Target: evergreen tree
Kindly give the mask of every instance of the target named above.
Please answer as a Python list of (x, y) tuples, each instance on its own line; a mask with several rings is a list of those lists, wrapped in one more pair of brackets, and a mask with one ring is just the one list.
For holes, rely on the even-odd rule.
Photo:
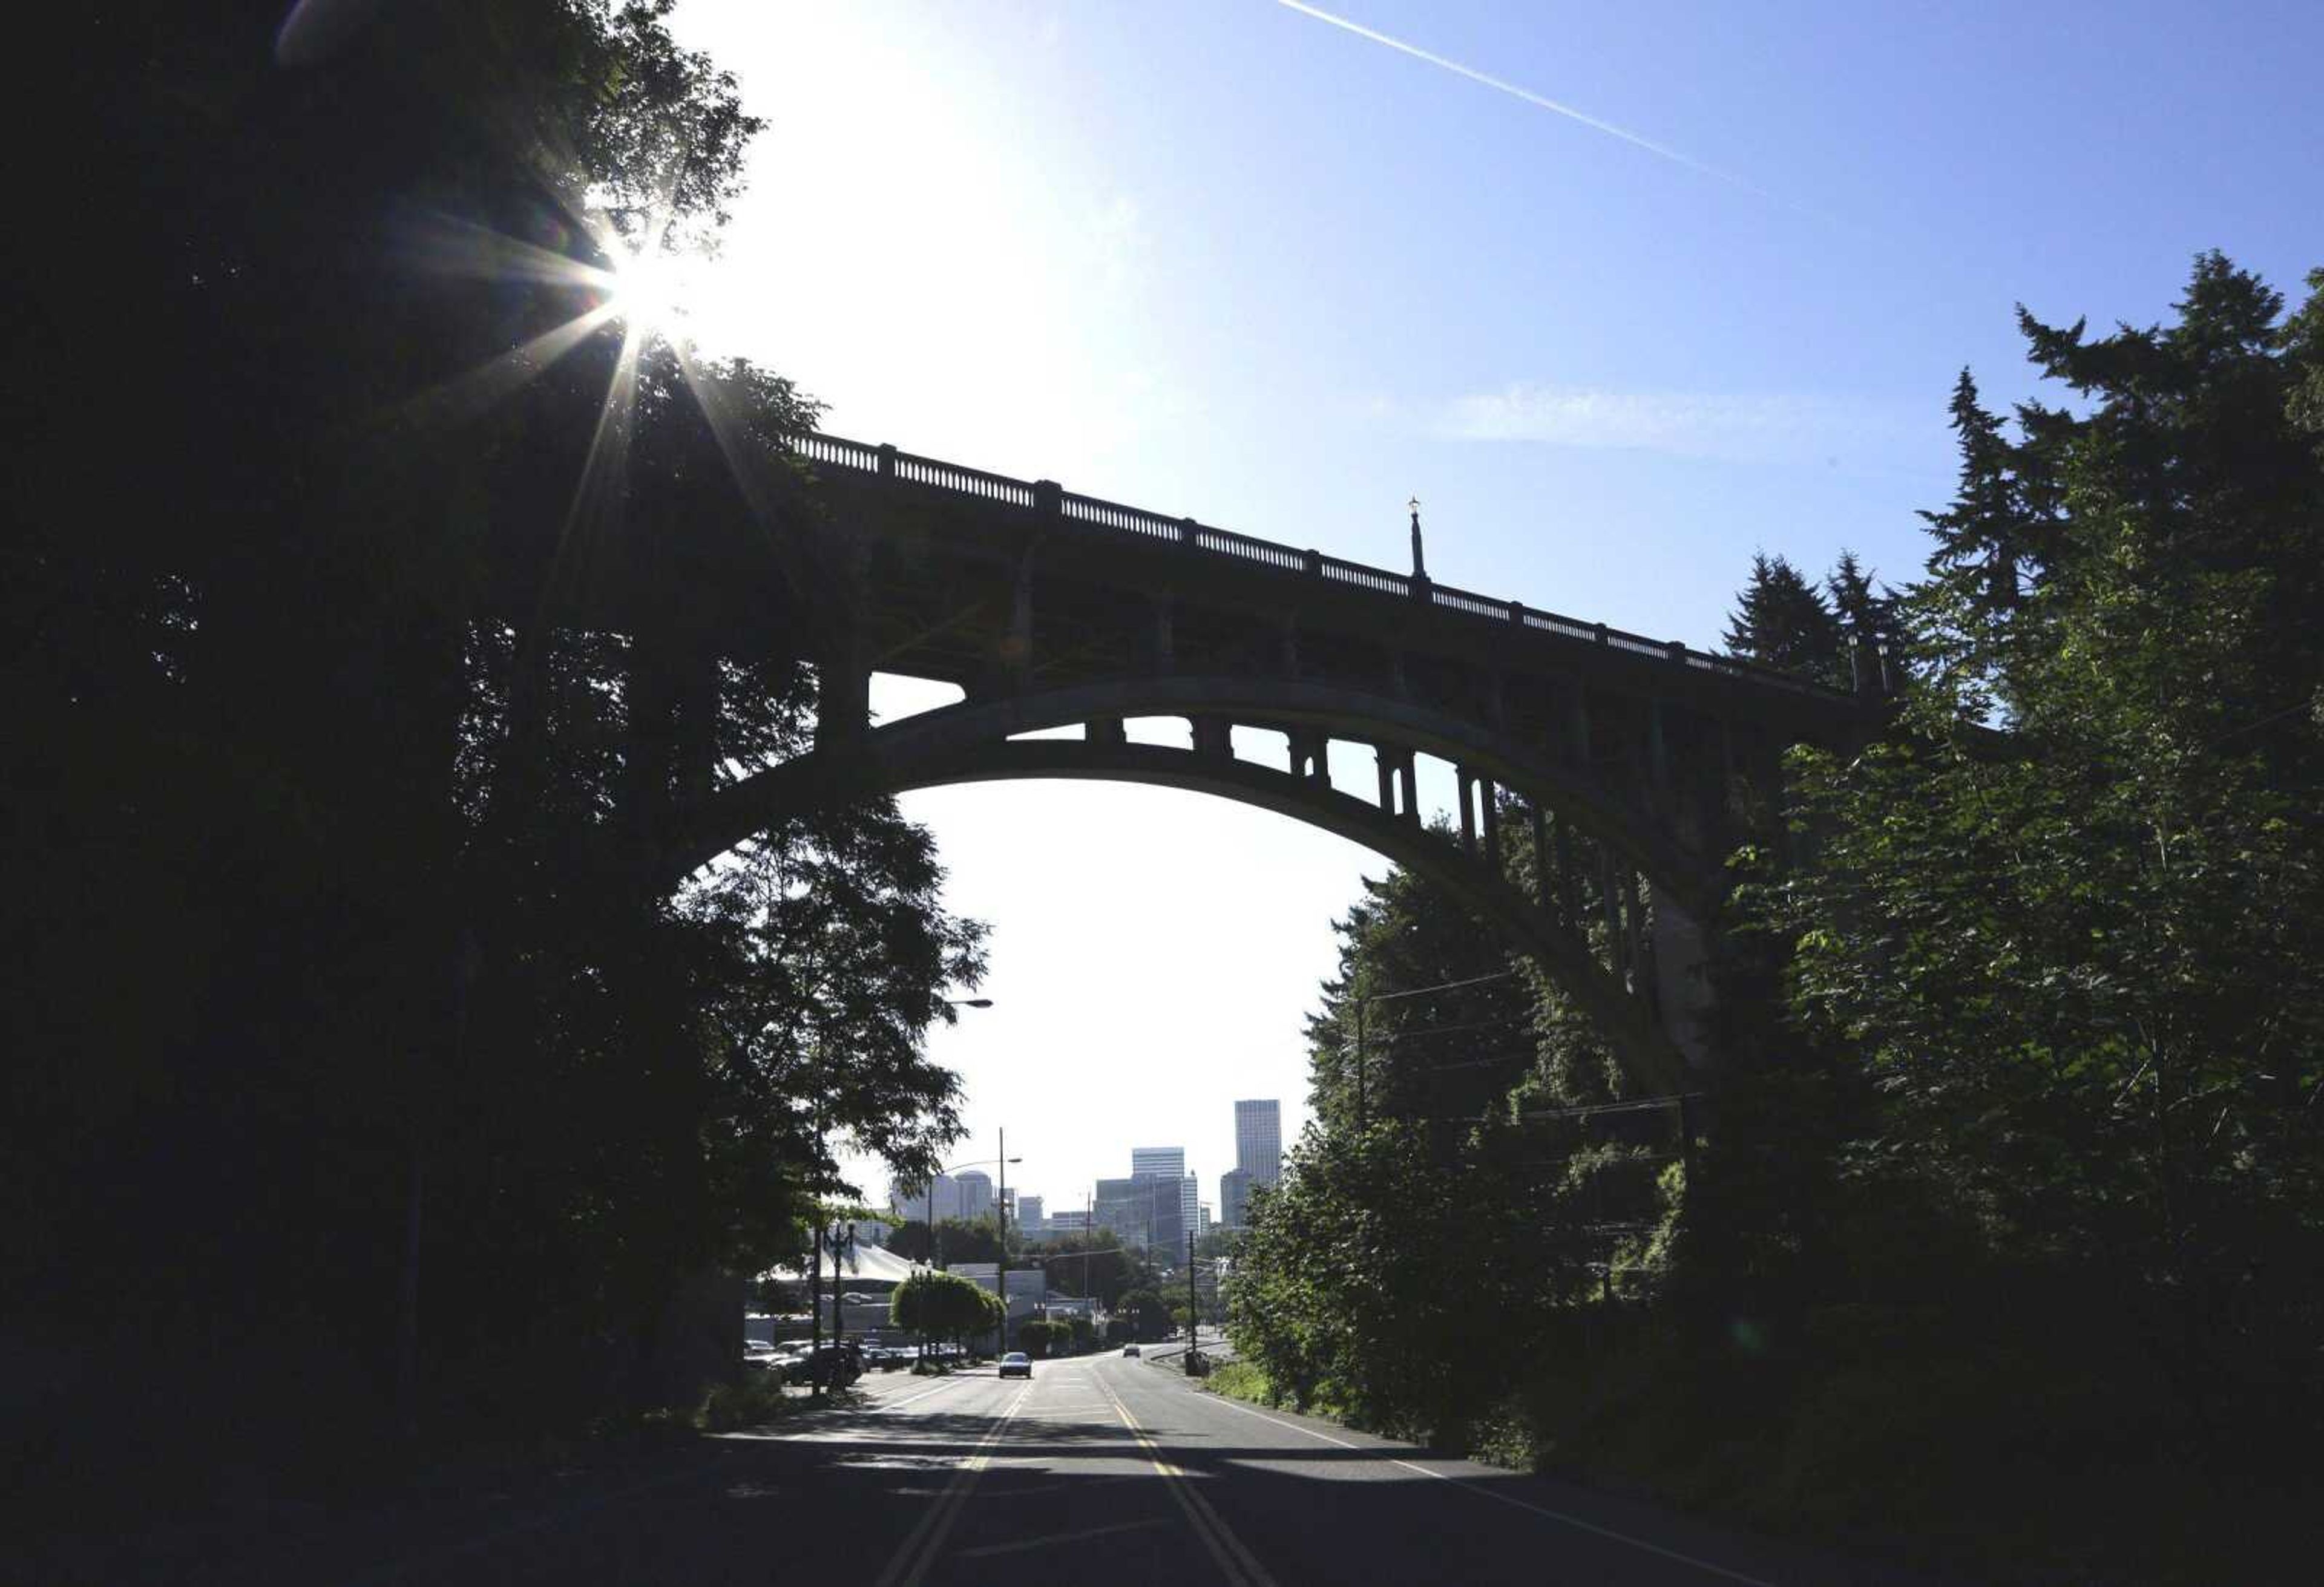
[(1749, 576), (1722, 638), (1729, 654), (1820, 681), (1845, 683), (1839, 675), (1841, 628), (1823, 593), (1781, 555), (1770, 556), (1755, 552)]

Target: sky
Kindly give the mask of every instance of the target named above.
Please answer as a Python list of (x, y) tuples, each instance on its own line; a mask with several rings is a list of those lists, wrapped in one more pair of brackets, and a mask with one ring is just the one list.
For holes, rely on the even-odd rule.
[[(2013, 316), (2147, 324), (2167, 316), (2196, 252), (2217, 247), (2296, 297), (2305, 271), (2322, 264), (2324, 9), (2310, 4), (1512, 4), (1211, 0), (1176, 5), (682, 0), (673, 29), (733, 72), (764, 131), (718, 259), (689, 274), (685, 326), (706, 353), (747, 355), (827, 402), (826, 429), (1396, 568), (1406, 564), (1406, 500), (1417, 494), (1439, 582), (1711, 647), (1757, 549), (1820, 573), (1845, 546), (1891, 580), (1914, 576), (1928, 550), (1915, 510), (1943, 505), (1954, 477), (1944, 403), (1965, 365), (1997, 405), (2034, 395)], [(1303, 1021), (1336, 956), (1331, 927), (1384, 861), (1279, 816), (1163, 789), (1025, 782), (915, 793), (903, 804), (938, 838), (952, 908), (991, 924), (991, 1008), (932, 1033), (931, 1054), (964, 1077), (966, 1160), (1010, 1151), (1010, 1184), (1073, 1206), (1141, 1145), (1183, 1145), (1214, 1205), (1240, 1096), (1281, 1097), (1288, 1142), (1306, 1117)], [(946, 697), (897, 682), (874, 695), (890, 717)], [(854, 1159), (864, 1191), (884, 1195), (885, 1171)]]

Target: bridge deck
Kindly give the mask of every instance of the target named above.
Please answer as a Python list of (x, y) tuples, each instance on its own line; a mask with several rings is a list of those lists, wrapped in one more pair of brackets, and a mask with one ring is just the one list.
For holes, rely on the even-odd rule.
[(1578, 664), (1644, 665), (1658, 674), (1648, 686), (1678, 693), (1741, 691), (1784, 716), (1854, 714), (1865, 703), (1847, 691), (1739, 659), (1359, 563), (1067, 491), (1050, 482), (1020, 480), (818, 432), (794, 438), (795, 451), (814, 465), (825, 487), (873, 486), (949, 509), (947, 519), (991, 515), (1014, 521), (1050, 519), (1065, 532), (1047, 539), (1044, 559), (1083, 551), (1160, 555), (1187, 575), (1211, 583), (1221, 574), (1240, 584), (1253, 576), (1277, 599), (1348, 601), (1374, 621), (1409, 626), (1416, 616), (1504, 651), (1513, 640), (1558, 671)]

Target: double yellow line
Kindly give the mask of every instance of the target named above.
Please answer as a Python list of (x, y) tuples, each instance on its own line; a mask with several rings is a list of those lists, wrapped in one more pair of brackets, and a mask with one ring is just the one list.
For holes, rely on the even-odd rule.
[(990, 1452), (1030, 1394), (1029, 1383), (998, 1417), (911, 1531), (875, 1582), (873, 1587), (918, 1587), (927, 1575), (978, 1477), (989, 1462)]
[(1147, 1456), (1221, 1572), (1229, 1587), (1277, 1587), (1275, 1581), (1222, 1521), (1184, 1470), (1165, 1459), (1159, 1445), (1135, 1419), (1112, 1388), (1100, 1381), (1100, 1384), (1121, 1421)]

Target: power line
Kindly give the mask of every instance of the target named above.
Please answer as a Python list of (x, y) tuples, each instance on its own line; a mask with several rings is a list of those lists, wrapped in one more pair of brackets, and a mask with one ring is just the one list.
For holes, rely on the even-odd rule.
[(1484, 984), (1513, 977), (1520, 972), (1512, 969), (1393, 993), (1366, 995), (1353, 1000), (1364, 1004), (1381, 1003)]

